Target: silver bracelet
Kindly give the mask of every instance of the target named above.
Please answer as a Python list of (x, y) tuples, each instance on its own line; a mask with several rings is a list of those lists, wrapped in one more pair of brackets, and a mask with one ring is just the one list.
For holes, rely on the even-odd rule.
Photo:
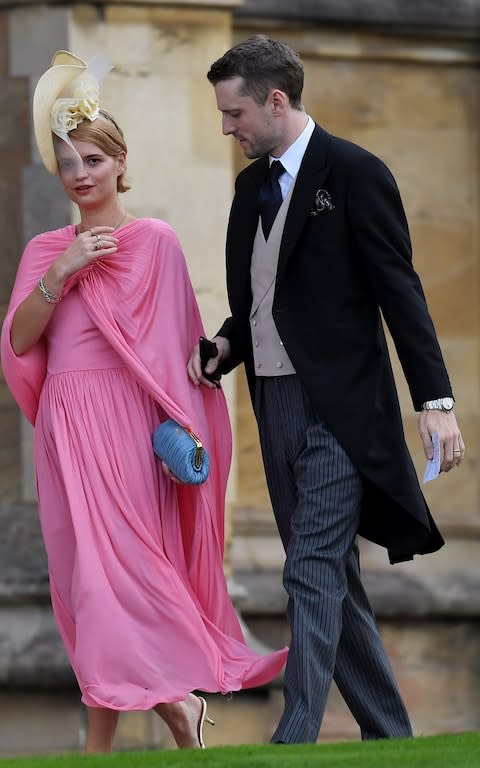
[(38, 287), (41, 292), (43, 297), (47, 303), (58, 303), (62, 300), (62, 296), (57, 295), (50, 292), (44, 283), (44, 278), (45, 277), (41, 276), (38, 282)]

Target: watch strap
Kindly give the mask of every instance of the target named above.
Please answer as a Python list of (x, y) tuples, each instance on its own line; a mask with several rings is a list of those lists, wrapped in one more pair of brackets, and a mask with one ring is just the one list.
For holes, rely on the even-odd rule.
[(425, 401), (422, 405), (422, 410), (441, 410), (445, 412), (449, 412), (453, 410), (454, 402), (454, 398), (450, 397), (446, 397), (438, 398), (433, 400)]

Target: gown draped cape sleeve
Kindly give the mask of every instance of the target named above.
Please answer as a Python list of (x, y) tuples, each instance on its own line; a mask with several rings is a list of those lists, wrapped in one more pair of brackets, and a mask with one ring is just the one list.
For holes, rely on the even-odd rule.
[[(118, 231), (119, 249), (113, 256), (101, 257), (67, 282), (64, 295), (77, 285), (79, 295), (92, 321), (121, 358), (139, 384), (159, 406), (159, 416), (173, 418), (198, 434), (210, 456), (211, 471), (207, 481), (201, 486), (176, 486), (181, 517), (182, 536), (189, 581), (208, 620), (222, 632), (243, 644), (243, 634), (227, 590), (223, 570), (225, 493), (231, 458), (231, 431), (224, 393), (220, 390), (194, 386), (188, 378), (186, 366), (191, 350), (204, 331), (181, 247), (171, 227), (157, 219), (139, 219)], [(21, 259), (13, 292), (2, 330), (1, 351), (4, 377), (23, 414), (34, 425), (40, 396), (47, 369), (47, 348), (42, 339), (23, 355), (16, 356), (9, 342), (12, 320), (16, 310), (51, 264), (71, 243), (75, 236), (75, 227), (68, 227), (36, 236), (27, 246)], [(265, 679), (271, 679), (283, 666), (286, 653), (277, 651), (275, 668), (263, 673)], [(245, 687), (262, 683), (262, 672), (255, 679), (255, 659), (252, 651), (252, 675)], [(126, 442), (132, 436), (124, 435)]]

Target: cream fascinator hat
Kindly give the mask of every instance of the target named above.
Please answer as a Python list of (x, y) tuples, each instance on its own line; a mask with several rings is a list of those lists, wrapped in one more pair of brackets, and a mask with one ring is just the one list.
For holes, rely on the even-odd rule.
[(112, 65), (101, 55), (96, 55), (87, 62), (69, 52), (61, 50), (54, 54), (50, 68), (40, 77), (35, 90), (33, 100), (33, 120), (36, 142), (40, 156), (49, 173), (56, 174), (58, 169), (54, 149), (52, 132), (67, 143), (74, 149), (68, 133), (76, 128), (84, 119), (95, 120), (99, 113), (99, 96), (100, 86), (106, 74), (112, 69)]

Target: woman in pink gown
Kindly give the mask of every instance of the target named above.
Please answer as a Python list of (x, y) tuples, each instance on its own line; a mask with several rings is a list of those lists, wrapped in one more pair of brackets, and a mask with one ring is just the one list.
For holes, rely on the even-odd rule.
[[(230, 462), (231, 434), (223, 391), (193, 387), (186, 374), (186, 360), (203, 329), (182, 251), (172, 228), (156, 219), (134, 219), (121, 205), (118, 193), (126, 190), (126, 148), (122, 132), (108, 113), (96, 110), (89, 64), (62, 51), (39, 82), (34, 102), (34, 122), (39, 151), (48, 170), (58, 172), (67, 195), (79, 207), (80, 223), (33, 237), (22, 256), (2, 334), (2, 363), (6, 380), (22, 411), (34, 426), (34, 450), (40, 519), (47, 553), (54, 614), (88, 712), (87, 752), (111, 751), (119, 711), (154, 709), (167, 722), (179, 747), (202, 747), (207, 702), (192, 691), (228, 692), (264, 684), (279, 674), (286, 660), (286, 648), (261, 657), (246, 645), (228, 593), (223, 571), (225, 489)], [(210, 456), (211, 472), (203, 486), (176, 484), (152, 453), (151, 435), (157, 425), (170, 416), (199, 434)], [(67, 91), (69, 117), (76, 111), (76, 122), (59, 119)], [(81, 98), (86, 76), (89, 101)]]

